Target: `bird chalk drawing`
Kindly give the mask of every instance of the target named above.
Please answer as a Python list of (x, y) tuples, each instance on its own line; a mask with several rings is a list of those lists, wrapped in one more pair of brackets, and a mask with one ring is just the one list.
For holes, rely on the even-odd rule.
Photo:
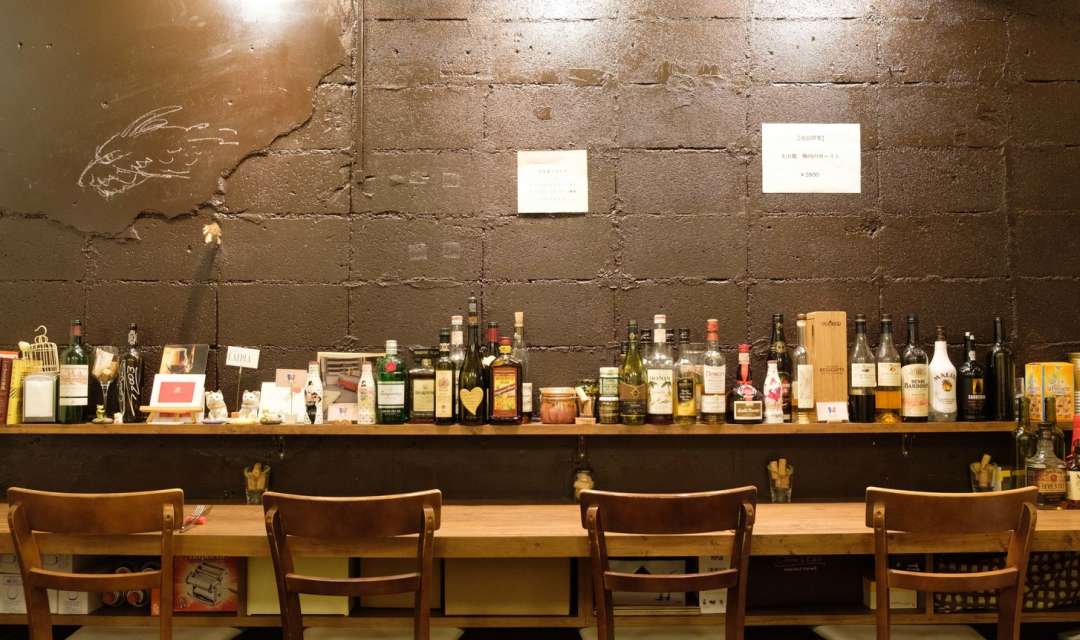
[(238, 145), (236, 130), (225, 126), (212, 131), (209, 123), (204, 122), (186, 126), (169, 123), (168, 117), (183, 110), (183, 106), (171, 105), (155, 109), (137, 118), (121, 131), (111, 136), (96, 148), (93, 159), (84, 168), (76, 183), (82, 189), (92, 188), (105, 200), (126, 192), (153, 179), (189, 179), (193, 169), (213, 146)]

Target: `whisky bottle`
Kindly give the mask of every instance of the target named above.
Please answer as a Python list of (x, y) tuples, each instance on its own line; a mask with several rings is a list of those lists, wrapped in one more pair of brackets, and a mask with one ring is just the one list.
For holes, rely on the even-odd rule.
[(522, 364), (512, 356), (513, 347), (509, 337), (503, 336), (499, 342), (499, 353), (490, 366), (491, 385), (488, 390), (488, 404), (490, 408), (490, 423), (495, 424), (522, 424)]
[(766, 357), (770, 360), (776, 361), (778, 375), (781, 382), (781, 401), (783, 421), (790, 422), (792, 413), (792, 394), (791, 390), (792, 370), (791, 358), (788, 352), (784, 332), (784, 319), (783, 314), (773, 314), (772, 319), (773, 324), (769, 350)]
[(1053, 423), (1051, 418), (1045, 417), (1055, 415), (1055, 398), (1049, 397), (1044, 400), (1043, 419), (1039, 422), (1037, 443), (1035, 454), (1027, 459), (1026, 472), (1028, 483), (1038, 489), (1036, 506), (1041, 509), (1058, 509), (1063, 507), (1067, 491), (1065, 462), (1055, 454), (1054, 448)]
[(89, 389), (89, 356), (83, 344), (81, 321), (76, 319), (71, 324), (69, 345), (59, 356), (59, 381), (58, 422), (62, 424), (74, 424), (84, 422), (88, 405)]
[(763, 385), (764, 407), (764, 424), (784, 424), (782, 381), (779, 373), (777, 360), (769, 359), (767, 363), (767, 372)]
[(648, 390), (647, 421), (651, 424), (669, 424), (673, 422), (674, 363), (668, 346), (666, 324), (666, 315), (657, 313), (654, 317), (653, 340), (653, 350), (645, 364), (647, 374)]
[(620, 369), (619, 390), (620, 414), (622, 423), (626, 425), (641, 425), (645, 422), (648, 393), (647, 375), (639, 350), (639, 343), (638, 326), (636, 320), (629, 320), (628, 325), (628, 348), (625, 362)]
[(892, 321), (890, 314), (882, 314), (880, 323), (881, 331), (876, 357), (877, 363), (877, 385), (875, 389), (875, 421), (881, 423), (898, 423), (900, 419), (901, 397), (901, 362), (899, 354), (894, 344)]
[(455, 421), (453, 400), (456, 395), (454, 384), (456, 376), (456, 368), (450, 352), (451, 331), (444, 327), (439, 334), (439, 355), (434, 365), (434, 422), (438, 425), (452, 425)]
[(696, 423), (697, 417), (697, 373), (695, 364), (692, 362), (689, 351), (690, 337), (690, 330), (682, 327), (679, 331), (679, 350), (680, 356), (675, 365), (675, 393), (674, 422), (678, 424), (687, 425)]
[(398, 354), (397, 340), (386, 340), (386, 354), (378, 360), (376, 367), (376, 395), (377, 419), (380, 424), (400, 424), (406, 422), (407, 417), (406, 404), (406, 373), (403, 361)]
[(939, 325), (936, 328), (936, 335), (934, 355), (930, 363), (929, 372), (931, 389), (930, 396), (930, 407), (929, 416), (932, 421), (943, 422), (951, 422), (956, 420), (957, 416), (956, 383), (956, 369), (949, 358), (945, 330), (943, 326)]
[(901, 380), (902, 408), (901, 413), (903, 422), (927, 422), (929, 407), (929, 384), (928, 359), (926, 354), (919, 344), (918, 321), (916, 314), (909, 314), (907, 318), (908, 332), (908, 342), (902, 355)]
[(725, 421), (726, 405), (726, 360), (719, 346), (719, 323), (717, 319), (708, 319), (706, 323), (706, 350), (703, 356), (702, 378), (701, 414), (702, 422), (708, 424), (720, 424)]
[(761, 423), (763, 419), (763, 396), (753, 384), (752, 379), (750, 359), (750, 344), (743, 343), (739, 345), (738, 362), (738, 372), (731, 391), (727, 395), (728, 413), (727, 422), (740, 424)]
[(487, 416), (484, 376), (484, 368), (481, 360), (478, 305), (475, 295), (468, 298), (468, 327), (469, 333), (467, 350), (459, 376), (459, 407), (460, 411), (459, 422), (465, 425), (483, 425)]
[(813, 369), (806, 346), (807, 342), (806, 333), (806, 315), (799, 313), (796, 321), (798, 343), (792, 354), (793, 368), (792, 391), (791, 395), (797, 422), (801, 424), (809, 424), (816, 421)]
[(136, 423), (144, 421), (144, 416), (140, 409), (142, 402), (142, 394), (144, 371), (144, 362), (143, 357), (138, 347), (137, 325), (132, 322), (129, 326), (128, 337), (128, 350), (119, 357), (118, 386), (118, 398), (124, 423)]
[(1004, 332), (1000, 316), (996, 316), (993, 323), (994, 343), (987, 356), (985, 371), (986, 406), (988, 419), (1003, 421), (1013, 420), (1015, 407), (1012, 387), (1015, 376), (1015, 363), (1011, 352), (1004, 341)]
[(362, 363), (362, 372), (358, 382), (357, 391), (357, 423), (361, 425), (373, 425), (377, 423), (376, 392), (376, 386), (373, 373), (373, 364), (365, 359)]
[(435, 372), (433, 362), (434, 354), (431, 349), (424, 347), (412, 348), (415, 366), (408, 371), (409, 423), (434, 423), (435, 411)]
[(325, 415), (323, 402), (324, 390), (320, 374), (320, 367), (318, 361), (310, 361), (308, 367), (307, 380), (304, 390), (304, 399), (308, 424), (323, 424)]
[(964, 421), (977, 421), (985, 419), (986, 400), (984, 371), (982, 366), (976, 361), (975, 338), (972, 333), (966, 332), (964, 338), (964, 350), (967, 360), (957, 369), (958, 393), (958, 419)]
[(856, 338), (849, 360), (850, 377), (849, 394), (849, 421), (855, 423), (867, 423), (874, 422), (875, 414), (876, 364), (875, 357), (869, 346), (866, 328), (866, 319), (864, 314), (856, 314), (855, 324), (856, 330)]
[(453, 394), (453, 413), (455, 421), (459, 420), (460, 416), (459, 403), (459, 376), (464, 362), (466, 351), (464, 342), (463, 319), (462, 315), (452, 315), (451, 320), (450, 347), (450, 358), (454, 365)]

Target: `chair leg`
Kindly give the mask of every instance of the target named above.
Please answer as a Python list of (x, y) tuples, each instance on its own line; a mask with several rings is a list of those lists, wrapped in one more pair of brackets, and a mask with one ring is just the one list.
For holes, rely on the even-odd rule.
[(884, 600), (878, 600), (875, 612), (876, 628), (876, 640), (890, 640), (890, 628), (891, 620), (888, 594)]
[(29, 630), (29, 640), (53, 640), (51, 620), (47, 590), (43, 588), (31, 587), (24, 590), (29, 597), (29, 601), (27, 602)]
[(1022, 608), (1022, 593), (1017, 588), (1002, 589), (998, 593), (999, 616), (996, 639), (1001, 640), (1020, 640), (1020, 615)]

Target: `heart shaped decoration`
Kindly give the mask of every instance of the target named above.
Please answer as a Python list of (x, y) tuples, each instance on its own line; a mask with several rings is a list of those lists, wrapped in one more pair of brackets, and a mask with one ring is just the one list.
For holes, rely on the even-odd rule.
[(472, 414), (476, 414), (478, 408), (484, 397), (484, 390), (478, 386), (471, 389), (460, 389), (459, 394), (460, 400), (463, 406)]

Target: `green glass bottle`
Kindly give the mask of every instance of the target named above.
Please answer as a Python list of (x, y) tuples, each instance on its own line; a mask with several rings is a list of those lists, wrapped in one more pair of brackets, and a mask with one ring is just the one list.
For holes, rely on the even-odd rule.
[(451, 330), (443, 327), (440, 331), (439, 344), (439, 354), (434, 366), (435, 373), (434, 420), (436, 425), (450, 425), (455, 423), (454, 406), (456, 368), (450, 354)]
[(466, 425), (481, 425), (485, 423), (487, 414), (485, 376), (480, 351), (480, 335), (478, 305), (475, 295), (468, 298), (468, 329), (469, 333), (467, 350), (459, 376), (459, 408), (460, 412), (459, 423)]
[(625, 362), (620, 369), (619, 391), (620, 417), (623, 424), (632, 425), (641, 425), (645, 422), (648, 393), (648, 385), (646, 371), (639, 350), (639, 341), (638, 326), (636, 320), (630, 320), (628, 324), (628, 348)]
[(75, 424), (85, 422), (89, 395), (89, 355), (82, 342), (82, 331), (81, 320), (75, 319), (71, 324), (69, 345), (59, 357), (59, 366), (58, 421), (63, 424)]
[(401, 424), (407, 421), (406, 398), (406, 379), (407, 373), (402, 359), (398, 354), (397, 340), (386, 340), (386, 354), (378, 360), (376, 367), (376, 410), (378, 422), (382, 424)]

